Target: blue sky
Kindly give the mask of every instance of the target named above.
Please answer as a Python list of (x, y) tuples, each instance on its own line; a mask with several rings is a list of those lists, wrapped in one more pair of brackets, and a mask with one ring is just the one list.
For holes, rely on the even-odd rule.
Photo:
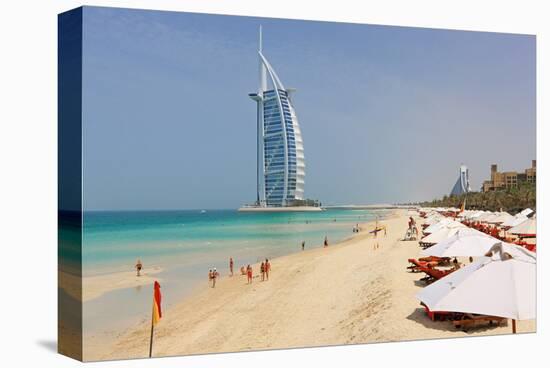
[(456, 179), (461, 162), (469, 166), (472, 185), (476, 190), (488, 176), (491, 162), (506, 170), (524, 170), (535, 157), (535, 36), (243, 17), (86, 7), (84, 13), (83, 84), (84, 208), (89, 209), (145, 209), (234, 208), (254, 200), (256, 178), (255, 103), (246, 96), (258, 88), (258, 25), (264, 29), (264, 52), (286, 86), (298, 89), (293, 99), (303, 133), (306, 162), (306, 196), (330, 204), (402, 202), (431, 199), (449, 193)]

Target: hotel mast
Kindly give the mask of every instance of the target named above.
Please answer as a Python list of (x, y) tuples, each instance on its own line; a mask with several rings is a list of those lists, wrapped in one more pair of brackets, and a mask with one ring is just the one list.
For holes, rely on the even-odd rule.
[(271, 65), (263, 54), (262, 47), (262, 30), (260, 25), (259, 38), (259, 88), (257, 93), (250, 93), (249, 97), (257, 102), (257, 206), (262, 207), (280, 207), (291, 206), (295, 201), (304, 199), (304, 186), (305, 168), (303, 142), (297, 117), (291, 99), (291, 94), (294, 90), (285, 88)]

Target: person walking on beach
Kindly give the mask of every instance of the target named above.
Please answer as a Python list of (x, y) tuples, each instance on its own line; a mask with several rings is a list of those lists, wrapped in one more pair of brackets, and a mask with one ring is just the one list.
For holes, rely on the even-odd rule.
[(230, 257), (229, 264), (230, 272), (230, 276), (233, 276), (233, 270), (234, 262), (232, 257)]
[(271, 266), (267, 258), (266, 257), (264, 267), (265, 275), (267, 282), (269, 279), (269, 274)]
[(252, 267), (249, 265), (248, 265), (246, 270), (247, 272), (247, 284), (251, 284), (252, 282), (253, 273), (252, 272)]
[(329, 237), (325, 236), (324, 241), (324, 247), (328, 247), (328, 238)]
[(219, 273), (218, 273), (216, 268), (214, 268), (212, 274), (212, 287), (215, 288), (216, 284), (217, 277), (219, 276)]
[(302, 247), (302, 251), (304, 251), (305, 247), (305, 241), (302, 241), (301, 246)]
[(210, 269), (208, 274), (209, 284), (211, 286), (213, 282), (213, 273), (212, 269)]
[(261, 281), (264, 281), (265, 279), (265, 265), (263, 261), (260, 266), (261, 277)]
[(141, 274), (142, 267), (143, 267), (140, 259), (138, 259), (136, 263), (135, 267), (137, 271), (137, 275), (138, 277), (141, 276), (140, 272)]

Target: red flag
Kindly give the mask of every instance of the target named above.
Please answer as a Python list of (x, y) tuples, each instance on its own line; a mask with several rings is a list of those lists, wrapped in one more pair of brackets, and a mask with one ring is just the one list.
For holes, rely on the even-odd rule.
[(156, 281), (155, 281), (154, 286), (154, 290), (153, 311), (153, 324), (156, 325), (162, 317), (161, 303), (161, 299), (160, 284)]

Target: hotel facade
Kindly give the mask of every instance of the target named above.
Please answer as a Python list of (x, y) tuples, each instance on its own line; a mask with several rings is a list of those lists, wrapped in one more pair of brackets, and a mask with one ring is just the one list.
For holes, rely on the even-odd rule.
[(250, 93), (249, 97), (257, 103), (257, 192), (256, 207), (285, 207), (299, 204), (304, 198), (305, 162), (302, 136), (295, 110), (292, 102), (291, 95), (294, 90), (285, 88), (275, 71), (264, 55), (262, 49), (262, 32), (260, 27), (260, 35), (258, 55), (259, 59), (259, 87), (257, 93)]
[(533, 160), (530, 168), (525, 169), (523, 173), (515, 171), (499, 172), (498, 169), (497, 164), (491, 164), (490, 179), (483, 182), (482, 191), (486, 192), (504, 189), (517, 188), (520, 183), (531, 183), (536, 184), (536, 160)]

